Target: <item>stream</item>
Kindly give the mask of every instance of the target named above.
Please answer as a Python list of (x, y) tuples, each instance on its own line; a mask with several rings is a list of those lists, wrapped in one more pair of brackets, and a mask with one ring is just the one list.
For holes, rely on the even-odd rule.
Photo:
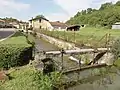
[[(112, 72), (113, 73), (109, 72), (107, 74), (103, 74), (101, 71), (101, 70), (105, 72), (105, 73), (109, 70), (106, 69), (106, 67), (103, 67), (99, 69), (91, 69), (83, 71), (82, 71), (79, 73), (74, 73), (67, 75), (66, 74), (65, 81), (71, 82), (69, 81), (72, 81), (83, 80), (83, 83), (81, 83), (81, 82), (74, 85), (72, 85), (66, 88), (66, 90), (120, 90), (120, 70), (118, 68), (114, 67), (110, 70), (108, 71), (114, 71)], [(36, 46), (35, 46), (38, 52), (47, 51), (60, 50), (59, 48), (54, 45), (51, 44), (47, 42), (42, 39), (36, 38), (35, 42), (36, 44)], [(68, 55), (65, 55), (64, 58), (64, 69), (67, 69), (79, 67), (78, 63), (75, 62), (68, 59)], [(56, 62), (61, 63), (61, 57), (60, 55), (58, 56), (52, 56), (52, 57), (55, 61)], [(83, 79), (87, 78), (86, 79), (86, 80)]]

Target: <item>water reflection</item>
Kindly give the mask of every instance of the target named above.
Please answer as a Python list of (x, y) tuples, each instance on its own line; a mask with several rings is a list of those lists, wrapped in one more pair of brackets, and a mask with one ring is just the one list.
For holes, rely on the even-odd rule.
[[(70, 87), (65, 90), (120, 90), (120, 83), (119, 85), (120, 81), (120, 71), (117, 67), (113, 67), (105, 68), (105, 67), (101, 69), (97, 69), (95, 70), (99, 72), (96, 72), (96, 75), (94, 70), (90, 70), (82, 71), (80, 75), (82, 78), (86, 78), (87, 81), (85, 83), (84, 81), (81, 83), (71, 87)], [(92, 75), (91, 72), (93, 73), (95, 73), (93, 74), (96, 76), (90, 76), (90, 74)], [(103, 71), (104, 70), (106, 71)]]

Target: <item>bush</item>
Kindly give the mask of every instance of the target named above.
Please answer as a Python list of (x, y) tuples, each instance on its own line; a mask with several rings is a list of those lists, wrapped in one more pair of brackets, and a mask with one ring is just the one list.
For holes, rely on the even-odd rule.
[(35, 75), (34, 80), (38, 88), (38, 90), (58, 90), (58, 89), (60, 86), (62, 82), (62, 74), (58, 72), (54, 72), (52, 73), (48, 76), (49, 75), (44, 75), (44, 74), (38, 71), (35, 73)]
[(24, 65), (30, 62), (28, 61), (32, 59), (32, 53), (34, 45), (33, 41), (28, 37), (27, 39), (26, 36), (26, 35), (20, 32), (16, 32), (13, 36), (4, 41), (0, 43), (0, 68), (4, 68), (9, 69), (7, 68), (14, 67)]
[(7, 69), (11, 67), (19, 66), (24, 65), (28, 63), (31, 58), (32, 60), (32, 47), (28, 46), (26, 48), (26, 45), (17, 45), (13, 44), (15, 45), (11, 44), (0, 44), (0, 54), (1, 52), (0, 57), (0, 68), (7, 68)]

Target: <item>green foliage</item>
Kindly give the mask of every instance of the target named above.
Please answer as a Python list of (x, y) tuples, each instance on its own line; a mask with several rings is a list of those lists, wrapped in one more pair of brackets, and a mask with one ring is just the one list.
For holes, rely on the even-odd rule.
[(120, 1), (119, 1), (114, 5), (119, 6), (120, 6)]
[[(32, 44), (28, 44), (27, 40), (24, 34), (20, 32), (16, 32), (11, 38), (9, 38), (6, 40), (0, 43), (0, 68), (7, 68), (7, 69), (11, 67), (20, 66), (28, 63), (31, 58), (32, 60), (32, 50), (33, 46)], [(30, 40), (29, 42), (31, 42)]]
[(108, 3), (106, 3), (101, 5), (100, 10), (103, 10), (109, 8), (113, 6), (112, 2)]
[(111, 28), (112, 25), (117, 22), (120, 22), (120, 16), (119, 18), (120, 14), (120, 8), (119, 1), (115, 4), (110, 3), (112, 2), (108, 3), (102, 4), (99, 10), (94, 9), (90, 8), (89, 8), (86, 10), (82, 10), (82, 11), (77, 13), (77, 14), (65, 23), (69, 24), (85, 24), (93, 26), (101, 25), (99, 26)]
[(11, 17), (9, 18), (7, 17), (2, 19), (5, 20), (7, 22), (18, 22), (16, 23), (20, 22), (16, 19)]
[(112, 47), (112, 50), (111, 50), (114, 55), (115, 59), (117, 60), (120, 56), (120, 38), (116, 39)]
[(40, 17), (45, 18), (44, 15), (37, 15), (36, 18), (42, 18)]
[(43, 74), (43, 73), (36, 70), (34, 70), (36, 69), (32, 67), (34, 66), (30, 66), (28, 65), (23, 67), (22, 67), (18, 69), (11, 69), (7, 72), (11, 73), (9, 75), (10, 78), (11, 76), (11, 79), (7, 81), (3, 84), (1, 85), (0, 90), (2, 89), (3, 90), (54, 90), (52, 89), (56, 87), (57, 88), (60, 86), (58, 85), (61, 81), (61, 74), (57, 72), (53, 72), (50, 76), (44, 75)]
[(57, 72), (55, 72), (51, 73), (48, 77), (48, 75), (44, 75), (44, 74), (40, 72), (36, 72), (34, 80), (35, 78), (34, 82), (35, 80), (35, 82), (38, 86), (37, 87), (41, 90), (53, 90), (55, 87), (55, 89), (59, 88), (59, 86), (61, 83), (61, 75), (63, 75)]
[(30, 47), (26, 47), (26, 45), (15, 45), (11, 44), (13, 45), (9, 44), (0, 44), (0, 54), (1, 52), (0, 57), (0, 68), (8, 68), (12, 67), (19, 66), (23, 65), (29, 62), (28, 60), (32, 58), (32, 48)]
[(115, 66), (117, 66), (117, 68), (120, 68), (120, 58), (118, 58), (114, 63)]

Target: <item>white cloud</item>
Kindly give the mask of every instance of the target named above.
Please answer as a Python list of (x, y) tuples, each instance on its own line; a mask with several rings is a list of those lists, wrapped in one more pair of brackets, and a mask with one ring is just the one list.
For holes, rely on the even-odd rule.
[(47, 18), (51, 21), (59, 21), (57, 20), (64, 22), (66, 22), (64, 21), (69, 19), (69, 18), (67, 14), (65, 13), (55, 13), (47, 15), (46, 14), (46, 18)]
[(30, 6), (29, 4), (25, 4), (20, 2), (18, 2), (14, 0), (0, 0), (0, 15), (2, 16), (6, 15), (4, 16), (8, 15), (12, 15), (17, 13), (20, 12), (27, 10), (31, 7)]
[[(61, 15), (65, 15), (65, 16), (60, 17), (62, 18), (63, 17), (63, 20), (66, 16), (67, 15), (65, 13), (67, 13), (68, 18), (69, 16), (69, 18), (77, 13), (77, 12), (82, 10), (85, 9), (90, 8), (88, 7), (95, 8), (99, 8), (101, 4), (105, 3), (106, 2), (114, 2), (114, 3), (119, 0), (54, 0), (54, 2), (62, 8), (65, 12), (63, 12), (64, 14)], [(58, 19), (60, 18), (59, 16)]]

